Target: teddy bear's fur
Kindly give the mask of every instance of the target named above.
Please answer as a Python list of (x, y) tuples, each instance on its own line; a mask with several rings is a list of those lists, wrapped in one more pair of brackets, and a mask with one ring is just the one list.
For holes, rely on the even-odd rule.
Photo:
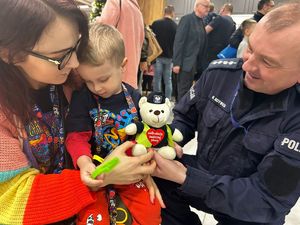
[(160, 93), (152, 93), (147, 97), (142, 97), (139, 102), (140, 112), (142, 122), (133, 123), (128, 125), (125, 129), (126, 134), (131, 135), (136, 135), (137, 144), (133, 148), (131, 154), (135, 156), (145, 154), (150, 147), (156, 149), (164, 158), (169, 159), (173, 159), (177, 156), (174, 147), (174, 141), (178, 142), (182, 141), (183, 137), (181, 133), (178, 129), (173, 129), (166, 123), (169, 117), (171, 112), (171, 104), (168, 98), (164, 98), (164, 96)]

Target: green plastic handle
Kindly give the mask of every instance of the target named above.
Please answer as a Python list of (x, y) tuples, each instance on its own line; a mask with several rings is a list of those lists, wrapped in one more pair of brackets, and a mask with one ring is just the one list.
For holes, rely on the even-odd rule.
[(103, 173), (107, 173), (111, 171), (120, 161), (119, 158), (116, 157), (110, 160), (105, 162), (99, 166), (97, 167), (96, 168), (93, 172), (91, 176), (94, 179), (98, 176)]

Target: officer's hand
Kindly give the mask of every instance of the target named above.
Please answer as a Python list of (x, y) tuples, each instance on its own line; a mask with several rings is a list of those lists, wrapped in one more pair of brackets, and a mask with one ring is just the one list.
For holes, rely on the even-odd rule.
[(180, 66), (175, 66), (173, 67), (173, 71), (176, 75), (177, 74), (180, 72)]
[(182, 147), (175, 142), (174, 143), (175, 146), (174, 146), (176, 153), (176, 154), (178, 158), (182, 158), (183, 154), (183, 150)]
[(175, 182), (182, 185), (186, 178), (186, 172), (187, 170), (185, 166), (181, 163), (175, 160), (169, 160), (162, 157), (159, 153), (155, 152), (154, 153), (154, 161), (155, 159), (157, 165), (155, 170), (153, 174), (151, 175)]

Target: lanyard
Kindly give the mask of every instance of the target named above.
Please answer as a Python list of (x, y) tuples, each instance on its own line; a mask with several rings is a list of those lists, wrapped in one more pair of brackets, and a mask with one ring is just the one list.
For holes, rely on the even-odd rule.
[(235, 89), (234, 95), (230, 105), (230, 117), (232, 125), (236, 128), (242, 128), (244, 131), (246, 135), (248, 131), (246, 127), (242, 126), (238, 121), (239, 120), (236, 120), (233, 114), (233, 106), (235, 101), (238, 94), (238, 92), (240, 88), (240, 81), (239, 81)]
[(51, 115), (44, 114), (36, 103), (33, 107), (33, 112), (36, 118), (27, 125), (25, 129), (27, 133), (28, 139), (26, 140), (29, 150), (34, 157), (36, 161), (35, 165), (41, 172), (46, 173), (59, 173), (62, 171), (64, 162), (64, 151), (65, 153), (64, 140), (65, 137), (63, 121), (60, 110), (61, 107), (59, 98), (58, 89), (55, 85), (51, 85), (49, 90), (50, 98), (52, 105), (53, 114), (51, 120)]
[[(103, 131), (102, 122), (105, 122), (105, 118), (104, 118), (108, 111), (106, 110), (101, 110), (101, 105), (99, 100), (99, 96), (94, 96), (97, 101), (98, 113), (98, 115), (96, 121), (94, 121), (95, 130), (95, 134), (96, 148), (97, 155), (100, 155), (101, 149), (101, 145), (104, 141), (103, 135)], [(115, 225), (117, 221), (117, 207), (116, 194), (117, 194), (113, 186), (109, 185), (106, 190), (106, 191), (109, 207), (110, 225)], [(138, 117), (137, 110), (131, 96), (128, 91), (124, 84), (122, 84), (123, 93), (124, 93), (126, 101), (127, 101), (128, 107), (127, 111), (132, 114), (133, 118), (134, 121), (138, 120)], [(99, 156), (99, 161), (103, 161), (104, 159), (103, 158)]]

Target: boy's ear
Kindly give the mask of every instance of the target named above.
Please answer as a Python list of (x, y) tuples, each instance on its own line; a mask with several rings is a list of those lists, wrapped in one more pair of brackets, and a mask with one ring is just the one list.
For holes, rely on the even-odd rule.
[(0, 57), (4, 62), (8, 64), (9, 62), (9, 50), (7, 49), (0, 49)]
[(128, 61), (127, 57), (124, 57), (123, 61), (122, 62), (121, 66), (123, 69), (126, 65)]

